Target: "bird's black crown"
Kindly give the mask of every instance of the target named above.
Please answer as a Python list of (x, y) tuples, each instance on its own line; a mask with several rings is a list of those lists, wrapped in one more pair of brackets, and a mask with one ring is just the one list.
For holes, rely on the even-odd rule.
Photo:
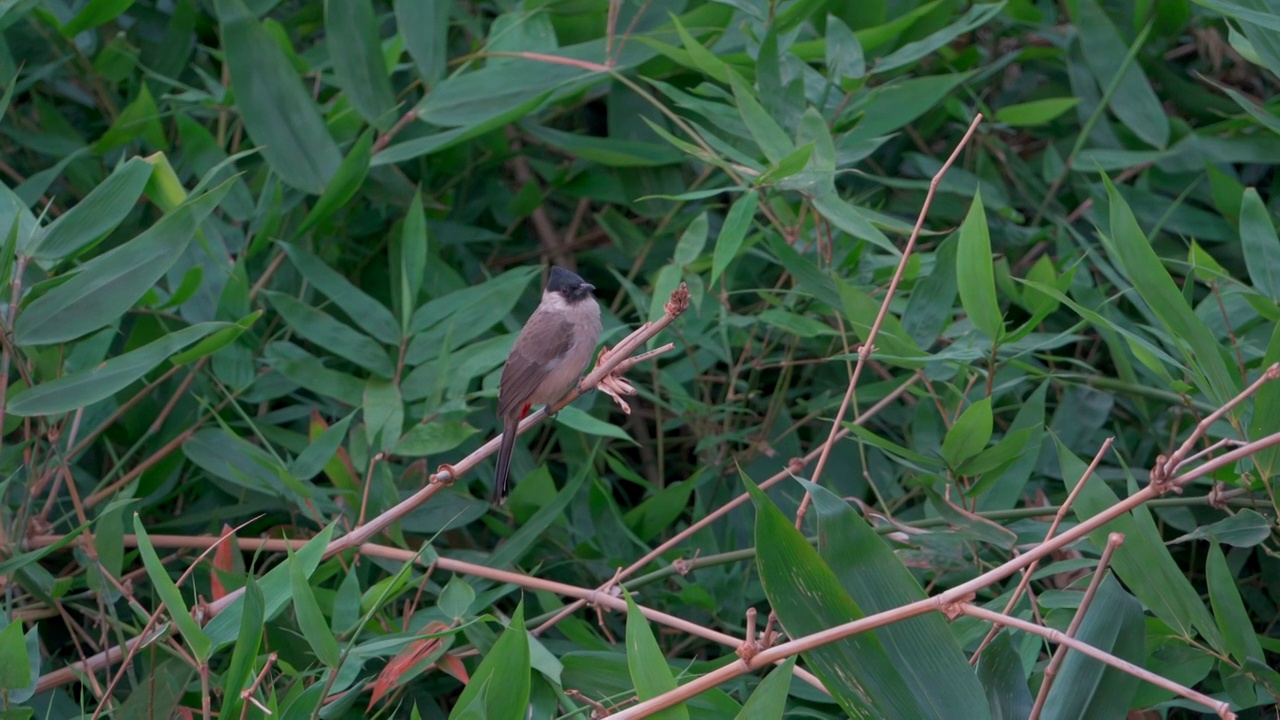
[(547, 292), (558, 292), (571, 301), (579, 300), (590, 295), (595, 287), (576, 274), (572, 272), (557, 266), (552, 266), (546, 288)]

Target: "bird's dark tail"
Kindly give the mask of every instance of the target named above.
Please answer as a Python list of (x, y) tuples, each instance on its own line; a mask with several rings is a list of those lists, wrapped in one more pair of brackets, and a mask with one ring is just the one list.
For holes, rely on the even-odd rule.
[(505, 420), (503, 433), (495, 470), (495, 476), (493, 502), (497, 505), (503, 505), (508, 495), (510, 487), (509, 474), (511, 458), (519, 424), (518, 420)]

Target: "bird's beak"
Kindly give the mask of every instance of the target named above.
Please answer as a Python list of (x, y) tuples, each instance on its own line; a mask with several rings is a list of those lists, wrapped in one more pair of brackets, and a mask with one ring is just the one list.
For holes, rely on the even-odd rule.
[(583, 285), (586, 289), (590, 291), (594, 291), (596, 288), (595, 286), (589, 283), (584, 283)]

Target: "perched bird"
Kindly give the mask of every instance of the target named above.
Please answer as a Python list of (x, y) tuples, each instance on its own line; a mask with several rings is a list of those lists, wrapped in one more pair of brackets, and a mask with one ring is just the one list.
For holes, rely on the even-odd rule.
[(552, 267), (541, 301), (519, 334), (503, 368), (499, 387), (498, 412), (504, 427), (495, 474), (494, 500), (498, 505), (505, 501), (509, 491), (509, 468), (519, 423), (533, 405), (545, 405), (557, 401), (572, 388), (593, 356), (602, 329), (599, 306), (592, 294), (595, 288), (576, 274), (559, 267)]

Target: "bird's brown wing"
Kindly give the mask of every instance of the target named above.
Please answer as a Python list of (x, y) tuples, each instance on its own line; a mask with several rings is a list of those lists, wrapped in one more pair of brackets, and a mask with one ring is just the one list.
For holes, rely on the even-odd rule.
[(503, 417), (518, 416), (524, 405), (529, 402), (539, 383), (549, 372), (559, 365), (572, 347), (573, 339), (573, 330), (571, 322), (560, 316), (545, 312), (535, 312), (521, 332), (504, 367), (500, 382), (499, 393), (498, 414)]

